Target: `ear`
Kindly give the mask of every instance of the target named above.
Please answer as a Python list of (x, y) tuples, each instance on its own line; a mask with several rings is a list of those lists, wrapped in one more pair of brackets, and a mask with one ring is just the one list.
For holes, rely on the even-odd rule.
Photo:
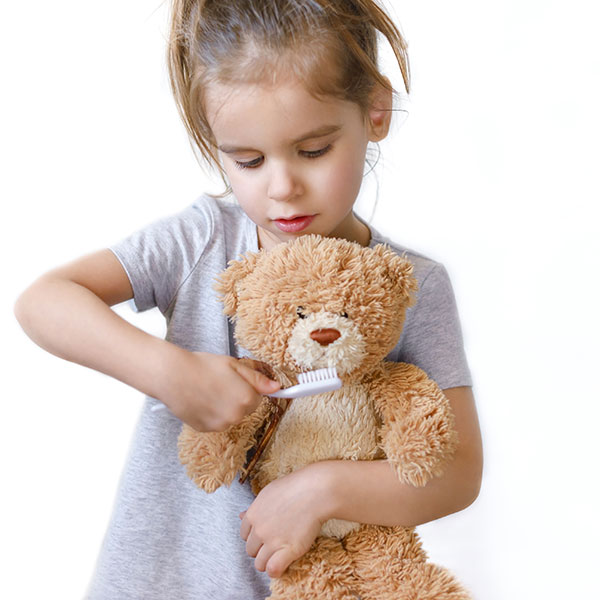
[(393, 96), (391, 83), (385, 78), (389, 86), (387, 88), (378, 83), (375, 87), (370, 96), (368, 114), (367, 113), (369, 136), (369, 141), (376, 142), (383, 140), (387, 136), (390, 127), (393, 103)]
[(222, 302), (224, 306), (223, 312), (229, 316), (234, 316), (237, 310), (238, 304), (239, 294), (243, 281), (254, 269), (261, 254), (262, 253), (249, 253), (240, 259), (229, 262), (227, 268), (217, 277), (213, 288), (220, 294)]
[(413, 274), (413, 264), (403, 256), (400, 256), (388, 247), (383, 244), (378, 244), (373, 249), (376, 254), (385, 262), (388, 273), (388, 275), (397, 289), (399, 294), (403, 296), (409, 301), (409, 306), (414, 300), (414, 294), (418, 288), (417, 281)]

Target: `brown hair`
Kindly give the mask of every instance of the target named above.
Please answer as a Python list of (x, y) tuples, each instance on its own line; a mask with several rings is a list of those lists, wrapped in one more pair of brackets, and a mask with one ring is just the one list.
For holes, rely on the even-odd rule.
[[(205, 92), (211, 82), (229, 83), (274, 81), (282, 73), (291, 73), (305, 83), (310, 91), (317, 96), (332, 95), (357, 104), (366, 112), (370, 94), (377, 84), (392, 92), (390, 83), (380, 72), (378, 66), (378, 32), (386, 38), (394, 53), (400, 68), (405, 88), (409, 91), (409, 69), (405, 40), (391, 19), (376, 0), (173, 0), (171, 28), (168, 50), (168, 63), (171, 85), (178, 108), (192, 142), (209, 165), (219, 167), (213, 135), (204, 111)], [(335, 67), (333, 75), (327, 65)]]

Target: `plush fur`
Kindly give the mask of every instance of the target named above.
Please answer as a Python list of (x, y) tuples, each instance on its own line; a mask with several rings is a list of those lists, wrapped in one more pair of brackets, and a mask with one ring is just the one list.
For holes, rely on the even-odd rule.
[[(416, 286), (411, 263), (383, 245), (366, 249), (354, 243), (310, 235), (265, 252), (251, 253), (230, 265), (217, 282), (227, 315), (235, 322), (235, 339), (257, 359), (268, 363), (284, 386), (295, 383), (298, 372), (335, 366), (344, 384), (340, 390), (292, 401), (250, 478), (256, 494), (271, 481), (313, 462), (327, 459), (372, 460), (387, 458), (401, 482), (423, 487), (432, 477), (441, 475), (458, 442), (448, 401), (436, 384), (414, 365), (384, 361), (397, 342)], [(376, 600), (465, 600), (470, 597), (448, 571), (428, 563), (417, 534), (411, 528), (383, 527), (333, 520), (326, 522), (309, 552), (291, 565), (282, 577), (271, 581), (271, 599)], [(180, 457), (190, 477), (207, 493), (232, 482), (238, 472), (244, 472), (247, 454), (272, 407), (272, 400), (266, 399), (255, 412), (225, 432), (199, 433), (184, 425), (179, 442)], [(324, 344), (310, 336), (317, 330), (335, 330), (340, 337)]]

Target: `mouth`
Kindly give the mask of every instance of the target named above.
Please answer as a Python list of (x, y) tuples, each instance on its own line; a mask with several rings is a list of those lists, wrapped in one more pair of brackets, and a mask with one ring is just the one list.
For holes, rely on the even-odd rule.
[(297, 216), (290, 218), (282, 218), (274, 219), (273, 221), (278, 228), (283, 232), (292, 233), (301, 231), (307, 228), (313, 221), (316, 215), (305, 215), (303, 216)]

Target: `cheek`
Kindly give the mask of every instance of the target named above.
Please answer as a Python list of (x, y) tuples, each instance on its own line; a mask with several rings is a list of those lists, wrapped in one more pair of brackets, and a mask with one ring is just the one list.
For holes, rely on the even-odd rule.
[(350, 156), (341, 157), (334, 167), (328, 171), (327, 180), (322, 189), (330, 190), (334, 194), (332, 199), (342, 202), (346, 200), (353, 203), (355, 200), (362, 183), (364, 168), (364, 157), (357, 153)]
[(238, 202), (249, 215), (256, 211), (258, 200), (263, 197), (258, 177), (254, 173), (250, 178), (246, 172), (235, 167), (230, 167), (225, 169), (227, 177), (233, 191), (234, 195)]
[(340, 199), (349, 197), (354, 201), (362, 183), (365, 166), (365, 160), (368, 141), (362, 134), (360, 130), (350, 134), (334, 157), (334, 164), (328, 169), (329, 173), (328, 187), (323, 189), (337, 190), (336, 194)]

